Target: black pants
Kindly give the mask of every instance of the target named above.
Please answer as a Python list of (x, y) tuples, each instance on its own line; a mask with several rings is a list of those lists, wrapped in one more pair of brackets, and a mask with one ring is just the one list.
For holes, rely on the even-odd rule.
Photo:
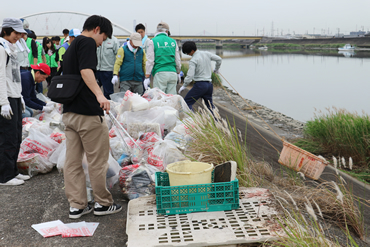
[(22, 106), (20, 98), (8, 98), (11, 108), (13, 112), (12, 118), (9, 120), (0, 115), (0, 183), (5, 183), (12, 179), (19, 174), (17, 166), (17, 160), (22, 140)]

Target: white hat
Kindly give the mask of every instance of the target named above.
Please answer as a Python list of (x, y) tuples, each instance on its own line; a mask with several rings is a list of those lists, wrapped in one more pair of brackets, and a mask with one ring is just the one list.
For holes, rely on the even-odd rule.
[(140, 34), (138, 33), (132, 33), (130, 36), (130, 40), (131, 40), (134, 46), (142, 46), (142, 39)]

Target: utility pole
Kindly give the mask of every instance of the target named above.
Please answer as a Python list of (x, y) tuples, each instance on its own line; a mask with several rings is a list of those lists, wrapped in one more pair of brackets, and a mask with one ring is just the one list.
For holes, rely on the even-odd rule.
[(271, 28), (271, 37), (274, 37), (274, 24), (272, 21)]

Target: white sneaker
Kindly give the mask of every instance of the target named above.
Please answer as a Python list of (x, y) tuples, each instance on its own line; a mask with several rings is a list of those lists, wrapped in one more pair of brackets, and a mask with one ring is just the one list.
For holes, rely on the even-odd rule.
[(16, 178), (20, 180), (25, 180), (23, 181), (28, 180), (31, 178), (31, 177), (27, 175), (24, 175), (19, 173), (15, 178)]
[(19, 185), (24, 184), (24, 181), (16, 178), (14, 178), (5, 183), (0, 183), (0, 185)]

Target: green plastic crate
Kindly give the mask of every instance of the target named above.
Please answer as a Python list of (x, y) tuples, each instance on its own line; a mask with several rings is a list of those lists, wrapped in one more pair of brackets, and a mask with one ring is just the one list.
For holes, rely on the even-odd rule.
[(222, 211), (235, 209), (239, 208), (239, 187), (238, 178), (230, 182), (202, 184), (177, 186), (169, 186), (169, 180), (168, 173), (162, 172), (156, 172), (155, 183), (156, 181), (156, 197), (157, 213), (164, 215), (182, 214), (186, 213), (208, 211)]

